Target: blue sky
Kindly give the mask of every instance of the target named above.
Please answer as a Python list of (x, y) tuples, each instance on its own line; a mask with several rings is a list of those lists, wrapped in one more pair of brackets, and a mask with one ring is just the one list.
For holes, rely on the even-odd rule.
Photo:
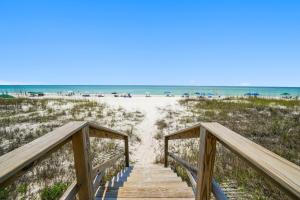
[(207, 0), (196, 1), (188, 0), (135, 0), (92, 0), (88, 1), (36, 0), (17, 1), (13, 0), (0, 0), (0, 84), (90, 84), (197, 85), (230, 85), (285, 86), (300, 86), (300, 0), (226, 0), (221, 1)]

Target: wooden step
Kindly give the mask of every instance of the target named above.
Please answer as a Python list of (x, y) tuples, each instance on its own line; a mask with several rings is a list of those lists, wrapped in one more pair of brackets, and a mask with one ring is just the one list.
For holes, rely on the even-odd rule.
[(138, 174), (148, 175), (152, 174), (150, 175), (154, 174), (152, 175), (167, 174), (175, 174), (173, 171), (169, 170), (160, 171), (156, 170), (144, 171), (137, 171), (133, 170), (130, 174), (129, 172), (129, 175)]
[(142, 178), (134, 178), (128, 177), (127, 180), (127, 182), (152, 182), (167, 181), (180, 181), (180, 182), (182, 181), (181, 178), (177, 177), (167, 177), (169, 178), (163, 177), (157, 177), (155, 178), (151, 177), (140, 179)]
[(128, 171), (124, 173), (120, 173), (109, 182), (104, 187), (98, 188), (97, 195), (97, 199), (120, 199), (126, 200), (135, 199), (133, 200), (141, 199), (145, 199), (149, 200), (158, 198), (167, 200), (186, 199), (194, 199), (194, 194), (191, 187), (187, 187), (189, 186), (169, 168), (165, 168), (160, 165), (152, 165), (148, 167), (133, 167)]
[(142, 172), (141, 170), (141, 172), (135, 171), (133, 170), (129, 175), (139, 174), (142, 175), (152, 175), (167, 174), (175, 174), (174, 172), (170, 170), (171, 171), (146, 171)]
[(108, 198), (117, 198), (115, 197), (122, 198), (193, 198), (194, 196), (193, 192), (187, 187), (171, 187), (167, 186), (161, 187), (158, 186), (154, 187), (150, 187), (143, 186), (139, 187), (121, 187), (117, 189), (113, 188), (109, 188), (101, 189), (98, 191), (97, 196)]
[(112, 186), (118, 187), (127, 186), (140, 186), (142, 184), (146, 186), (164, 185), (176, 185), (187, 186), (187, 183), (184, 182), (180, 180), (165, 180), (161, 181), (156, 180), (152, 181), (133, 181), (127, 182), (129, 181), (121, 182), (107, 182), (105, 186), (107, 187)]
[(150, 174), (148, 173), (154, 174), (165, 173), (163, 174), (171, 173), (175, 173), (171, 170), (169, 169), (167, 170), (148, 170), (150, 171), (146, 170), (148, 171), (138, 170), (131, 170), (133, 171), (129, 174), (137, 173), (135, 174)]
[[(102, 199), (109, 200), (145, 200), (145, 198), (117, 198), (119, 197), (115, 198), (106, 198), (96, 197), (96, 200), (104, 200)], [(195, 198), (159, 198), (159, 200), (195, 200)], [(147, 198), (147, 200), (158, 200), (158, 198)]]
[(167, 185), (160, 184), (158, 185), (153, 186), (139, 185), (140, 186), (132, 185), (131, 186), (129, 185), (118, 187), (103, 187), (99, 189), (101, 190), (105, 190), (109, 191), (110, 190), (127, 189), (135, 189), (152, 188), (167, 188), (165, 187), (172, 189), (185, 189), (189, 186), (183, 184), (179, 184)]
[[(161, 182), (155, 181), (157, 182), (143, 182), (143, 186), (171, 186), (171, 187), (174, 186), (184, 187), (188, 187), (187, 183), (183, 182), (173, 182), (175, 181), (169, 182)], [(125, 182), (123, 185), (123, 187), (126, 187), (139, 186), (142, 184), (138, 182)]]
[(145, 174), (131, 174), (127, 177), (130, 178), (141, 178), (141, 179), (149, 177), (150, 178), (159, 178), (157, 177), (164, 178), (177, 178), (179, 177), (175, 174), (147, 174), (149, 175)]
[(134, 170), (139, 171), (144, 171), (155, 170), (164, 171), (168, 171), (173, 170), (171, 168), (157, 167), (148, 167), (150, 168), (144, 167), (133, 167)]

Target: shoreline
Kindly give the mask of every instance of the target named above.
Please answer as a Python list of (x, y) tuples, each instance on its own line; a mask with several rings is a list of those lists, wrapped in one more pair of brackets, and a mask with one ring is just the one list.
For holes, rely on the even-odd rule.
[[(43, 96), (31, 96), (27, 93), (7, 93), (17, 98), (56, 98), (75, 99), (73, 98), (80, 99), (89, 99), (96, 100), (94, 99), (115, 98), (115, 99), (122, 98), (126, 99), (139, 98), (143, 98), (147, 99), (154, 98), (166, 98), (173, 99), (171, 98), (182, 99), (188, 99), (186, 98), (195, 99), (211, 99), (220, 100), (228, 98), (243, 98), (245, 99), (250, 98), (254, 98), (254, 96), (236, 95), (219, 95), (203, 96), (199, 96), (191, 95), (187, 97), (182, 95), (174, 95), (170, 96), (162, 95), (157, 95), (155, 94), (148, 97), (146, 95), (138, 94), (131, 94), (131, 97), (120, 96), (128, 93), (118, 93), (119, 97), (115, 97), (114, 94), (94, 93), (88, 93), (89, 96), (84, 96), (82, 95), (87, 95), (87, 93), (76, 93), (73, 95), (68, 95), (65, 93), (43, 93)], [(286, 96), (288, 97), (280, 96), (264, 96), (260, 95), (255, 98), (269, 99), (296, 100), (300, 100), (299, 96)], [(99, 95), (104, 95), (102, 96), (97, 96)]]
[(279, 97), (283, 96), (294, 97), (300, 96), (300, 87), (266, 87), (254, 86), (250, 87), (230, 86), (168, 86), (158, 85), (154, 86), (134, 85), (0, 85), (0, 93), (17, 94), (23, 94), (32, 92), (35, 93), (43, 93), (49, 95), (55, 94), (64, 95), (73, 93), (77, 94), (84, 94), (95, 95), (102, 94), (106, 96), (113, 93), (122, 94), (127, 94), (129, 93), (134, 96), (143, 96), (148, 93), (152, 96), (164, 96), (167, 94), (178, 96), (183, 96), (181, 95), (187, 94), (190, 96), (200, 96), (233, 97), (241, 97), (249, 95), (251, 96), (274, 97)]

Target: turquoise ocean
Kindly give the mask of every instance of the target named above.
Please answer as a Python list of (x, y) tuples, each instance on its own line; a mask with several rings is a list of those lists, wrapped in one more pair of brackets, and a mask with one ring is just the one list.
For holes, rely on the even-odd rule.
[(108, 94), (113, 92), (122, 93), (130, 93), (134, 95), (144, 95), (145, 93), (149, 93), (153, 95), (164, 95), (165, 92), (170, 92), (175, 95), (181, 95), (185, 93), (193, 94), (197, 92), (202, 93), (218, 95), (223, 96), (242, 96), (246, 93), (258, 93), (262, 96), (273, 96), (275, 97), (280, 96), (284, 93), (288, 93), (292, 96), (300, 96), (300, 87), (249, 87), (227, 86), (161, 86), (139, 85), (0, 85), (0, 93), (7, 93), (33, 92), (56, 93), (64, 93), (70, 91), (77, 93), (88, 93), (92, 94), (97, 93), (101, 93)]

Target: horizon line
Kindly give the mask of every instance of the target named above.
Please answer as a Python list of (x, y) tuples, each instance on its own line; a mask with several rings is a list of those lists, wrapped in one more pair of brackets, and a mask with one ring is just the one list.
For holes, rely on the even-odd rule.
[(147, 84), (0, 84), (0, 88), (2, 86), (142, 86), (161, 87), (159, 86), (168, 87), (210, 87), (258, 87), (273, 88), (271, 87), (278, 88), (299, 88), (300, 86), (269, 86), (251, 85), (247, 86), (237, 85), (171, 85)]

